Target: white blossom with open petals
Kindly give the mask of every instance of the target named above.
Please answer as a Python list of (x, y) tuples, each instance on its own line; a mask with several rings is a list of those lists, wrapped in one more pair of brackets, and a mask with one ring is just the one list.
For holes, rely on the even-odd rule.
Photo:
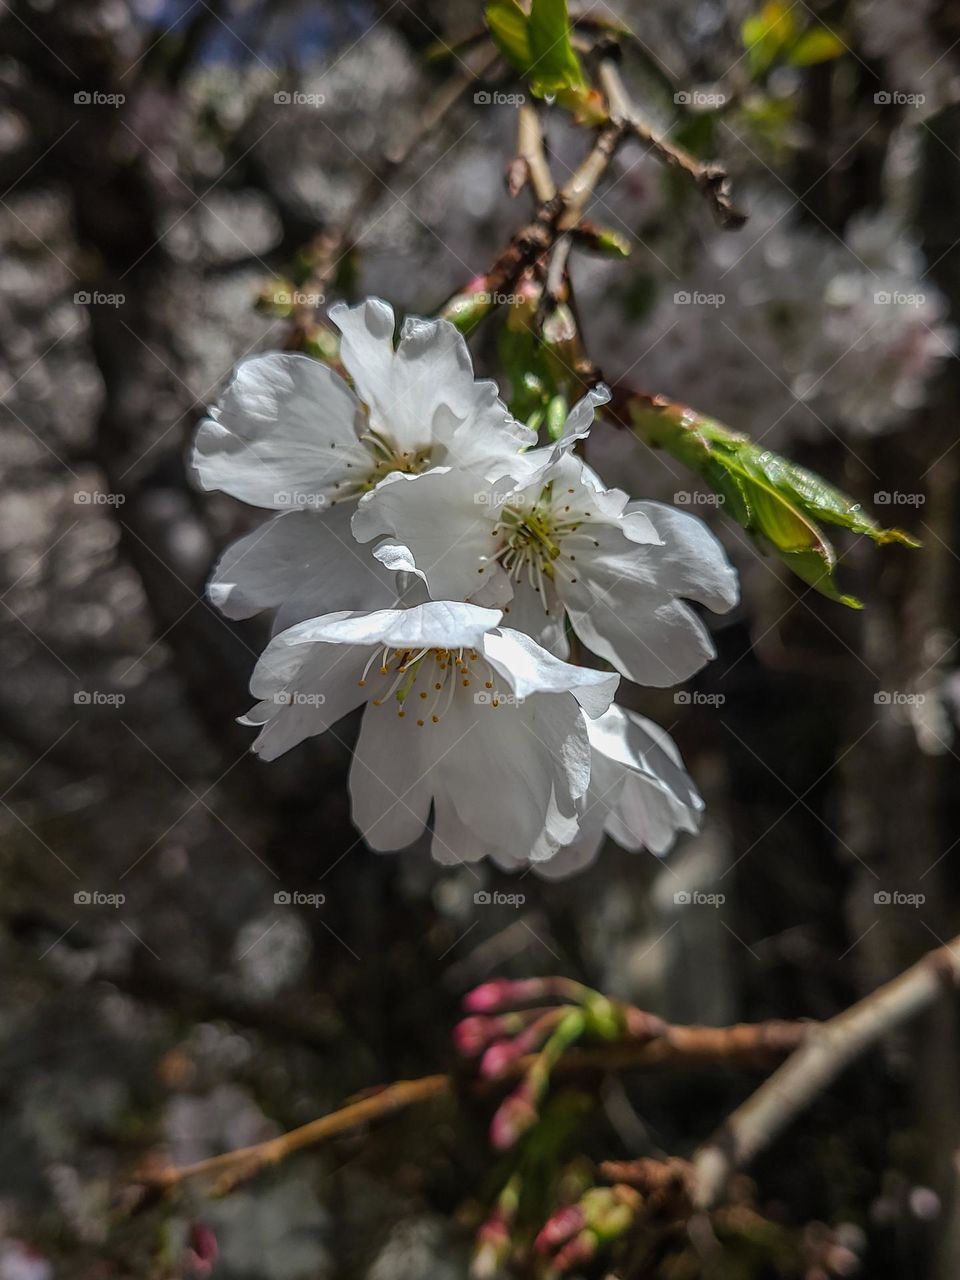
[[(329, 315), (342, 331), (341, 361), (353, 379), (353, 388), (329, 366), (300, 353), (273, 353), (255, 356), (239, 363), (219, 402), (198, 429), (191, 462), (201, 487), (225, 492), (252, 505), (283, 513), (227, 551), (217, 568), (211, 588), (212, 600), (231, 617), (243, 617), (297, 597), (286, 618), (306, 617), (302, 596), (316, 594), (315, 614), (345, 606), (375, 608), (385, 602), (377, 587), (380, 576), (351, 536), (345, 520), (331, 521), (342, 503), (349, 507), (391, 473), (416, 474), (438, 465), (463, 467), (480, 478), (494, 478), (515, 467), (519, 451), (535, 441), (534, 433), (511, 418), (492, 381), (475, 381), (468, 347), (450, 322), (408, 318), (394, 347), (395, 314), (386, 303), (373, 298), (354, 307), (334, 306)], [(339, 579), (358, 567), (360, 582), (375, 589), (368, 599), (336, 599)]]
[(509, 624), (530, 634), (551, 651), (566, 657), (566, 618), (587, 646), (637, 683), (663, 687), (685, 680), (716, 654), (709, 632), (686, 601), (694, 600), (722, 613), (738, 600), (737, 578), (718, 541), (698, 519), (658, 503), (630, 501), (623, 491), (608, 488), (570, 450), (589, 429), (594, 405), (607, 397), (593, 393), (575, 408), (559, 444), (527, 454), (514, 474), (523, 476), (518, 486), (506, 478), (478, 483), (474, 475), (450, 468), (435, 468), (419, 476), (393, 475), (362, 499), (353, 520), (353, 531), (362, 541), (388, 537), (374, 553), (387, 566), (419, 574), (433, 598), (466, 599), (503, 608)]
[(588, 867), (597, 857), (606, 834), (631, 853), (646, 850), (660, 857), (669, 851), (680, 832), (696, 833), (700, 827), (705, 804), (685, 769), (677, 747), (668, 733), (650, 720), (614, 704), (601, 716), (586, 723), (591, 747), (591, 780), (577, 838), (548, 861), (535, 866), (541, 877), (562, 878)]
[(569, 665), (545, 651), (528, 636), (501, 626), (501, 612), (465, 603), (431, 602), (404, 609), (336, 613), (300, 623), (273, 638), (256, 667), (250, 689), (259, 700), (245, 721), (262, 727), (253, 750), (272, 760), (305, 738), (325, 731), (355, 707), (366, 705), (350, 777), (354, 821), (373, 849), (404, 848), (422, 833), (433, 807), (433, 852), (438, 861), (454, 863), (488, 857), (504, 867), (546, 860), (578, 836), (579, 814), (590, 782), (590, 747), (586, 721), (607, 711), (619, 680), (616, 675)]

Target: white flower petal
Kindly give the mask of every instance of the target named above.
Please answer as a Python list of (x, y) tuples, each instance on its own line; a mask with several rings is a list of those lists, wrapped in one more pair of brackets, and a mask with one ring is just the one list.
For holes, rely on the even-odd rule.
[(392, 713), (381, 714), (372, 706), (365, 712), (349, 777), (353, 821), (373, 850), (386, 851), (404, 848), (418, 838), (425, 828), (429, 814), (432, 789), (429, 766), (411, 738), (410, 730)]
[(461, 820), (445, 783), (438, 780), (435, 784), (433, 830), (431, 846), (432, 858), (444, 867), (476, 862), (488, 857), (495, 857), (500, 845), (486, 843), (479, 834)]
[(391, 609), (368, 612), (340, 612), (306, 622), (284, 634), (290, 636), (296, 633), (293, 643), (307, 643), (312, 641), (361, 646), (383, 645), (404, 648), (480, 648), (486, 633), (500, 623), (501, 612), (464, 603), (444, 601), (429, 603), (405, 609)]
[(357, 436), (359, 405), (348, 385), (329, 367), (303, 354), (274, 353), (245, 359), (237, 367), (216, 408), (197, 430), (192, 457), (194, 476), (205, 490), (219, 489), (255, 506), (283, 510), (311, 503), (320, 505), (337, 497), (337, 485), (352, 482), (371, 460)]
[(357, 546), (350, 530), (350, 511), (338, 506), (323, 516), (307, 510), (280, 514), (227, 547), (217, 564), (207, 587), (209, 598), (228, 618), (248, 618), (259, 611), (284, 605), (285, 625), (292, 625), (294, 612), (301, 611), (301, 617), (313, 617), (339, 609), (379, 608), (396, 603), (397, 584), (390, 572), (375, 561), (365, 549)]
[(582, 870), (592, 863), (600, 851), (605, 833), (630, 852), (647, 850), (659, 856), (667, 852), (681, 831), (694, 833), (699, 829), (703, 802), (682, 765), (681, 757), (669, 735), (656, 724), (614, 704), (602, 717), (586, 723), (592, 751), (590, 787), (576, 839), (546, 861), (533, 866), (543, 878), (560, 879)]
[(286, 632), (271, 641), (258, 663), (251, 681), (251, 691), (262, 701), (248, 714), (247, 721), (264, 725), (252, 749), (266, 760), (273, 760), (306, 738), (324, 732), (365, 700), (366, 694), (359, 684), (365, 654), (353, 647), (322, 644), (290, 646), (285, 640)]
[(392, 373), (394, 358), (395, 319), (393, 309), (381, 299), (372, 298), (352, 307), (340, 302), (329, 309), (328, 317), (341, 331), (340, 359), (353, 381), (358, 394), (378, 420), (375, 425), (382, 426), (388, 420), (390, 399), (392, 394)]
[(663, 688), (688, 678), (716, 654), (707, 628), (687, 605), (673, 597), (670, 588), (661, 582), (658, 570), (663, 547), (637, 544), (627, 539), (616, 525), (595, 525), (590, 528), (597, 546), (578, 557), (576, 578), (558, 578), (558, 590), (577, 633), (593, 652), (609, 661), (634, 682)]
[[(539, 850), (548, 824), (558, 828), (561, 814), (572, 813), (577, 798), (574, 792), (586, 787), (589, 776), (589, 746), (582, 714), (572, 698), (536, 695), (519, 704), (480, 708), (467, 731), (435, 766), (442, 784), (436, 790), (449, 800), (461, 825), (473, 833), (472, 847), (500, 861), (528, 862), (535, 850)], [(454, 832), (438, 827), (443, 839), (459, 854)], [(505, 795), (512, 797), (509, 806), (501, 802)]]
[(512, 597), (504, 607), (504, 623), (512, 629), (528, 635), (555, 657), (565, 660), (569, 657), (570, 648), (566, 630), (566, 614), (555, 587), (548, 579), (544, 581), (546, 596), (546, 609), (543, 595), (531, 585), (527, 577), (516, 584)]
[(541, 878), (553, 881), (564, 879), (584, 870), (595, 862), (604, 842), (604, 834), (602, 817), (598, 820), (585, 819), (581, 821), (580, 833), (577, 839), (558, 850), (552, 857), (535, 863), (533, 869)]
[[(618, 706), (612, 706), (605, 716), (587, 725), (594, 754), (591, 798), (596, 790), (600, 803), (609, 810), (606, 826), (613, 838), (625, 848), (635, 851), (645, 848), (658, 855), (666, 854), (680, 831), (694, 833), (699, 830), (703, 801), (685, 770), (678, 751), (668, 733), (653, 722)], [(622, 780), (619, 788), (614, 784), (619, 775)]]
[[(551, 795), (550, 802), (543, 832), (531, 851), (530, 863), (535, 870), (550, 863), (562, 850), (576, 840), (580, 833), (580, 820), (576, 807), (566, 813), (555, 791)], [(589, 761), (585, 768), (589, 772)]]
[(328, 314), (342, 331), (341, 356), (371, 414), (373, 425), (404, 451), (432, 450), (434, 464), (451, 464), (484, 472), (491, 468), (503, 474), (504, 459), (535, 441), (533, 434), (511, 417), (492, 382), (475, 380), (469, 350), (461, 333), (449, 321), (409, 318), (404, 322), (398, 347), (393, 349), (394, 316), (391, 307), (373, 298), (357, 307), (334, 306)]
[(671, 506), (655, 502), (631, 502), (627, 509), (627, 519), (637, 514), (649, 521), (658, 533), (662, 549), (650, 554), (656, 566), (657, 582), (672, 594), (696, 601), (721, 614), (734, 607), (739, 599), (738, 577), (720, 543), (703, 521)]
[(563, 456), (571, 451), (578, 442), (588, 436), (594, 420), (596, 409), (610, 401), (611, 395), (609, 388), (601, 383), (592, 389), (574, 405), (567, 417), (562, 433), (551, 451), (551, 462), (556, 463)]
[(425, 581), (433, 600), (468, 599), (483, 583), (484, 574), (496, 572), (493, 533), (495, 518), (488, 501), (489, 488), (469, 472), (438, 468), (417, 476), (394, 473), (361, 500), (353, 517), (353, 535), (362, 542), (389, 534), (410, 551), (412, 563)]
[(505, 679), (516, 696), (523, 699), (540, 692), (571, 692), (589, 716), (597, 716), (608, 708), (619, 683), (618, 675), (569, 664), (555, 657), (524, 633), (507, 628), (502, 628), (485, 636), (483, 640), (483, 653), (490, 663)]
[(617, 525), (633, 542), (659, 544), (662, 538), (651, 520), (639, 511), (628, 517), (625, 513), (628, 509), (629, 496), (622, 490), (606, 488), (595, 473), (576, 455), (566, 455), (553, 464), (543, 476), (543, 481), (551, 483), (551, 505), (555, 521), (562, 522), (574, 519), (581, 521), (584, 532), (588, 534), (595, 522)]
[(415, 576), (425, 583), (426, 579), (424, 574), (417, 568), (410, 549), (400, 544), (385, 542), (381, 543), (373, 550), (374, 559), (392, 573), (408, 573)]

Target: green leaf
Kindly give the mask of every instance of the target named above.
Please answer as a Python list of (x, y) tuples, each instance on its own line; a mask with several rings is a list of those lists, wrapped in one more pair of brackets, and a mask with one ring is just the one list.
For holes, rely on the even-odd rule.
[(529, 73), (532, 60), (527, 14), (516, 0), (496, 0), (485, 7), (485, 19), (493, 39), (499, 49), (515, 68), (525, 74)]
[(871, 538), (877, 544), (899, 543), (912, 548), (920, 544), (899, 529), (885, 529), (863, 511), (862, 506), (814, 473), (687, 407), (664, 400), (635, 396), (629, 402), (629, 412), (636, 434), (653, 447), (661, 447), (707, 480), (723, 500), (725, 513), (739, 522), (760, 545), (770, 545), (801, 579), (829, 598), (853, 608), (863, 607), (858, 599), (840, 592), (835, 579), (838, 556), (819, 524), (832, 524)]
[(846, 47), (840, 37), (824, 26), (816, 26), (805, 31), (790, 48), (787, 60), (789, 64), (796, 66), (809, 66), (836, 59), (846, 53)]
[(572, 44), (571, 27), (566, 0), (533, 0), (528, 23), (529, 42), (531, 58), (530, 77), (532, 91), (539, 96), (556, 93), (564, 89), (583, 88), (586, 83), (581, 64)]
[(769, 69), (785, 46), (792, 41), (796, 33), (796, 25), (791, 6), (776, 0), (768, 0), (759, 13), (745, 20), (741, 27), (741, 36), (755, 75), (761, 75)]
[(485, 8), (485, 18), (495, 43), (511, 64), (528, 78), (532, 92), (539, 97), (586, 89), (587, 85), (581, 65), (572, 44), (571, 27), (566, 0), (533, 0), (529, 15), (517, 0), (493, 0)]

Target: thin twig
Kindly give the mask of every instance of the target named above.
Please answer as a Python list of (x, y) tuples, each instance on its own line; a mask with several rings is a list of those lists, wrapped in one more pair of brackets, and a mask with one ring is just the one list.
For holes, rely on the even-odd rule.
[(373, 1121), (450, 1094), (453, 1084), (451, 1076), (439, 1074), (410, 1081), (398, 1081), (344, 1107), (270, 1140), (205, 1159), (181, 1168), (170, 1168), (147, 1174), (141, 1184), (167, 1189), (193, 1177), (222, 1175), (217, 1191), (222, 1193), (263, 1169), (306, 1147), (316, 1146), (332, 1138), (355, 1130)]
[(658, 133), (645, 121), (627, 93), (618, 69), (611, 60), (603, 60), (599, 73), (612, 119), (626, 124), (631, 132), (641, 141), (648, 145), (661, 161), (686, 173), (708, 200), (718, 222), (723, 228), (734, 230), (743, 226), (748, 216), (735, 207), (732, 201), (728, 174), (723, 166), (716, 162), (702, 162)]
[(483, 291), (491, 295), (509, 292), (526, 268), (550, 251), (563, 232), (577, 225), (589, 199), (624, 135), (627, 126), (620, 122), (610, 122), (602, 127), (589, 154), (560, 190), (551, 198), (541, 202), (533, 219), (515, 234), (484, 277)]
[(698, 1208), (708, 1208), (719, 1201), (731, 1172), (750, 1163), (761, 1150), (765, 1149), (800, 1112), (835, 1079), (846, 1066), (884, 1035), (929, 1007), (946, 988), (954, 990), (960, 987), (960, 935), (932, 952), (908, 970), (834, 1018), (813, 1027), (799, 1048), (750, 1098), (730, 1115), (722, 1127), (693, 1157), (693, 1201)]
[(524, 103), (519, 107), (517, 155), (524, 163), (537, 201), (541, 204), (552, 200), (556, 193), (556, 187), (546, 155), (544, 136), (539, 112), (531, 103)]
[[(440, 1074), (414, 1080), (395, 1082), (276, 1138), (180, 1167), (146, 1168), (135, 1180), (140, 1189), (165, 1192), (195, 1177), (218, 1177), (215, 1191), (221, 1194), (296, 1151), (312, 1147), (419, 1104), (455, 1096), (460, 1087), (483, 1094), (523, 1075), (535, 1059), (532, 1054), (515, 1061), (499, 1080), (489, 1082)], [(720, 1065), (752, 1068), (776, 1062), (803, 1041), (814, 1023), (772, 1022), (718, 1027), (664, 1025), (662, 1034), (652, 1041), (646, 1035), (595, 1048), (570, 1050), (557, 1066), (557, 1075), (569, 1078), (622, 1070), (680, 1065)]]

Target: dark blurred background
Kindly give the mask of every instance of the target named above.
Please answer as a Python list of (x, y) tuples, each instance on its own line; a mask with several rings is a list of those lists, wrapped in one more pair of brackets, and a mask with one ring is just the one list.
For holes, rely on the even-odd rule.
[[(203, 582), (220, 547), (250, 526), (251, 511), (190, 490), (183, 460), (194, 425), (237, 359), (250, 351), (323, 342), (323, 304), (309, 316), (282, 297), (321, 258), (329, 301), (375, 294), (425, 315), (487, 265), (532, 209), (527, 192), (511, 202), (502, 177), (515, 148), (516, 108), (481, 96), (520, 89), (504, 65), (457, 41), (481, 24), (479, 3), (246, 0), (9, 0), (0, 12), (0, 450), (0, 792), (0, 1105), (0, 1280), (191, 1276), (183, 1241), (198, 1220), (216, 1231), (224, 1280), (443, 1280), (466, 1275), (472, 1204), (490, 1191), (483, 1117), (431, 1109), (292, 1160), (220, 1201), (181, 1200), (167, 1212), (116, 1220), (115, 1189), (152, 1153), (182, 1164), (310, 1120), (360, 1088), (449, 1066), (449, 1032), (463, 991), (490, 976), (564, 972), (682, 1022), (830, 1016), (958, 931), (958, 464), (956, 333), (960, 295), (960, 11), (936, 0), (753, 6), (709, 0), (593, 7), (627, 24), (622, 71), (651, 121), (700, 154), (724, 159), (750, 222), (736, 234), (716, 229), (699, 197), (634, 143), (622, 150), (590, 213), (633, 245), (627, 262), (575, 256), (573, 269), (589, 352), (607, 376), (679, 398), (815, 468), (924, 541), (920, 552), (843, 545), (842, 580), (868, 603), (861, 614), (823, 600), (757, 552), (687, 475), (608, 426), (596, 427), (588, 456), (610, 484), (697, 510), (724, 539), (743, 577), (743, 605), (715, 627), (719, 658), (685, 692), (629, 690), (626, 700), (670, 729), (709, 805), (705, 828), (662, 861), (608, 847), (592, 870), (561, 884), (483, 876), (526, 899), (519, 909), (475, 905), (472, 873), (434, 867), (424, 847), (387, 857), (366, 850), (350, 823), (345, 787), (352, 723), (266, 767), (247, 754), (246, 684), (267, 623), (227, 624), (202, 599)], [(955, 1277), (960, 1269), (960, 1108), (956, 1008), (947, 1002), (852, 1069), (754, 1168), (761, 1204), (786, 1224), (841, 1227), (871, 1278)], [(741, 1073), (711, 1071), (611, 1080), (583, 1148), (602, 1158), (689, 1150), (756, 1082)], [(547, 124), (551, 163), (562, 180), (590, 145), (557, 111)], [(480, 372), (498, 377), (497, 317), (472, 342)], [(799, 39), (825, 22), (840, 46), (797, 58)], [(674, 894), (692, 887), (724, 896), (722, 907), (678, 905)], [(293, 888), (326, 897), (316, 909), (275, 900)], [(746, 49), (741, 24), (752, 18), (774, 34)]]

